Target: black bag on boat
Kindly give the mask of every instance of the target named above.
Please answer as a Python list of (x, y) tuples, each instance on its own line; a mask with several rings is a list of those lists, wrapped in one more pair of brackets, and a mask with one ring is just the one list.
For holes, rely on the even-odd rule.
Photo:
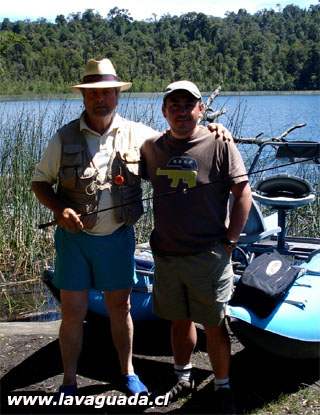
[(258, 317), (265, 318), (270, 314), (283, 299), (296, 278), (300, 271), (299, 267), (295, 267), (285, 258), (276, 251), (272, 253), (266, 253), (259, 256), (252, 261), (245, 270), (241, 278), (237, 284), (234, 292), (229, 304), (233, 306), (242, 306), (247, 308), (254, 312)]

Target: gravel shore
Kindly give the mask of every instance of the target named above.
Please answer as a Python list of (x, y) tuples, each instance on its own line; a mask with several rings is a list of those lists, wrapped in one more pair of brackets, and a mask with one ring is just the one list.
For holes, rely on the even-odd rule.
[[(198, 327), (198, 344), (193, 357), (194, 373), (198, 389), (192, 398), (182, 400), (165, 407), (143, 407), (135, 405), (118, 405), (96, 408), (92, 405), (85, 405), (60, 408), (56, 406), (18, 405), (8, 405), (8, 396), (52, 396), (61, 384), (62, 378), (62, 369), (58, 339), (59, 321), (44, 323), (20, 322), (0, 323), (1, 414), (79, 413), (84, 414), (106, 413), (111, 414), (155, 413), (212, 414), (213, 390), (213, 378), (208, 357), (205, 351), (205, 337), (202, 329)], [(239, 415), (251, 411), (257, 414), (267, 403), (277, 399), (283, 393), (295, 393), (302, 387), (319, 387), (319, 361), (290, 361), (265, 354), (246, 350), (231, 333), (232, 346), (231, 379), (236, 406)], [(95, 324), (85, 324), (83, 350), (80, 357), (78, 371), (79, 375), (78, 384), (80, 396), (118, 395), (122, 393), (118, 381), (119, 368), (117, 356), (110, 337), (110, 327), (107, 319), (103, 319)], [(135, 323), (134, 358), (134, 368), (151, 392), (158, 389), (165, 381), (172, 368), (172, 358), (170, 344), (170, 328), (168, 323), (160, 321)], [(302, 414), (312, 413), (304, 410), (301, 402)]]

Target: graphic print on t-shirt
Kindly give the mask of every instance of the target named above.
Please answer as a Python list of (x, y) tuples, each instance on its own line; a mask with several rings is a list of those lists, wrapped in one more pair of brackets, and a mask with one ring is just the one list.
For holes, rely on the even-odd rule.
[(196, 160), (190, 157), (183, 156), (181, 157), (175, 157), (171, 158), (167, 164), (168, 169), (165, 170), (158, 168), (156, 172), (157, 176), (167, 176), (171, 181), (170, 187), (174, 188), (178, 187), (180, 180), (190, 188), (196, 186), (196, 182), (198, 166)]

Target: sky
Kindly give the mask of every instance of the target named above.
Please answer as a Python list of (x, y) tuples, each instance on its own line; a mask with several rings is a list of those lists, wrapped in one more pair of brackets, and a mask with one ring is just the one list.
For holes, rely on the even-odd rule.
[(110, 9), (117, 7), (120, 9), (127, 9), (130, 13), (134, 20), (143, 20), (157, 18), (169, 13), (171, 16), (184, 14), (190, 12), (204, 13), (208, 15), (219, 17), (224, 17), (226, 12), (237, 12), (241, 8), (246, 9), (248, 13), (253, 14), (259, 10), (266, 9), (271, 9), (278, 10), (278, 4), (281, 9), (290, 4), (296, 5), (303, 9), (308, 9), (310, 5), (318, 5), (320, 0), (276, 0), (272, 1), (238, 0), (204, 0), (195, 2), (194, 0), (111, 0), (56, 0), (52, 1), (34, 0), (14, 0), (12, 1), (2, 1), (0, 12), (0, 23), (5, 18), (9, 18), (11, 22), (29, 19), (33, 22), (39, 18), (44, 18), (50, 21), (54, 22), (57, 15), (63, 14), (66, 18), (70, 13), (84, 12), (87, 9), (93, 9), (103, 17), (106, 17)]

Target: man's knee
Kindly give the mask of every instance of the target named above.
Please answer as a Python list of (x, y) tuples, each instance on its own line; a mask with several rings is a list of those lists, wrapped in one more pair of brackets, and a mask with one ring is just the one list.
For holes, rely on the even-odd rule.
[(221, 340), (220, 339), (224, 340), (229, 337), (225, 325), (220, 325), (222, 326), (213, 327), (215, 326), (204, 326), (205, 331), (206, 335), (209, 339), (214, 339), (217, 341)]
[(80, 291), (73, 291), (61, 290), (62, 319), (64, 323), (75, 324), (79, 323), (83, 321), (86, 315), (88, 306), (88, 290)]
[(107, 292), (105, 292), (105, 300), (106, 306), (111, 317), (114, 313), (121, 314), (125, 315), (129, 313), (131, 308), (130, 299), (130, 297), (131, 289), (127, 289), (125, 290), (118, 290)]
[(186, 319), (173, 320), (172, 323), (172, 328), (173, 330), (184, 331), (189, 331), (192, 327), (194, 323), (188, 318), (184, 318)]

